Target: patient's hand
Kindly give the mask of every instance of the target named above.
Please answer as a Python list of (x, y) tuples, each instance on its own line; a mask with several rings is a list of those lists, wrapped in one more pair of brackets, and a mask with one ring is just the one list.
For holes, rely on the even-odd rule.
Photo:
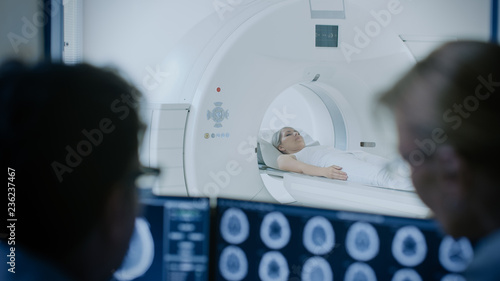
[(327, 167), (320, 167), (312, 165), (307, 164), (297, 160), (295, 155), (281, 155), (277, 158), (279, 169), (313, 176), (320, 176), (332, 179), (347, 180), (347, 175), (345, 172), (341, 171), (342, 167), (334, 165)]
[(324, 174), (323, 176), (331, 179), (346, 180), (347, 180), (348, 177), (346, 173), (342, 171), (341, 172), (342, 167), (334, 165), (331, 166), (322, 168), (324, 169)]

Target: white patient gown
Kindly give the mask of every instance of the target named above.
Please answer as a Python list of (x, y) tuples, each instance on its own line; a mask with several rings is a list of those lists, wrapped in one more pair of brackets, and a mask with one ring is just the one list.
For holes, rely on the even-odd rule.
[(388, 169), (389, 160), (379, 156), (362, 151), (344, 151), (336, 149), (331, 146), (319, 145), (317, 146), (307, 146), (297, 153), (295, 155), (298, 160), (307, 164), (322, 167), (328, 167), (334, 165), (342, 167), (342, 171), (346, 172), (348, 176), (348, 181), (356, 182), (367, 185), (407, 190), (414, 190), (413, 186), (409, 177), (403, 176), (398, 173)]

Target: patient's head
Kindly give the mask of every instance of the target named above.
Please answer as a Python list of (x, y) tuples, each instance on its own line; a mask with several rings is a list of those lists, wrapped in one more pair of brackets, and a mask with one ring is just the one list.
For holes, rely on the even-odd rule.
[(305, 143), (303, 138), (298, 131), (291, 127), (284, 127), (278, 131), (273, 134), (272, 142), (273, 146), (277, 148), (281, 153), (286, 154), (292, 154), (297, 152), (301, 150), (305, 147)]

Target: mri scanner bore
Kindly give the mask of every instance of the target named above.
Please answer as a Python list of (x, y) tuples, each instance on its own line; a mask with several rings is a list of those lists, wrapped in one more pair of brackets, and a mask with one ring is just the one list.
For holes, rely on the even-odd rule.
[[(414, 65), (415, 60), (399, 36), (388, 27), (358, 53), (349, 55), (349, 61), (342, 50), (342, 42), (352, 42), (353, 31), (372, 17), (371, 12), (352, 1), (339, 1), (338, 11), (317, 11), (308, 0), (287, 0), (283, 1), (253, 1), (221, 20), (215, 12), (193, 28), (168, 55), (160, 67), (170, 74), (150, 100), (157, 104), (150, 106), (148, 139), (144, 148), (143, 161), (153, 167), (160, 167), (165, 171), (154, 189), (155, 194), (203, 197), (219, 197), (360, 211), (416, 217), (426, 217), (430, 213), (414, 192), (390, 190), (354, 183), (348, 183), (282, 172), (259, 166), (257, 154), (258, 140), (265, 137), (265, 131), (291, 125), (304, 129), (322, 144), (332, 146), (340, 150), (363, 151), (379, 155), (396, 154), (392, 143), (372, 123), (373, 116), (372, 107), (377, 93), (387, 87), (402, 73)], [(298, 123), (286, 124), (294, 117)]]

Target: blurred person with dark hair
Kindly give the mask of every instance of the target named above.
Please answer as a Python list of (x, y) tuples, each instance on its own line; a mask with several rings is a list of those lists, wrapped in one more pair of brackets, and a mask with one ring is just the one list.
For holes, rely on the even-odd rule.
[(7, 222), (7, 228), (2, 226), (0, 245), (2, 250), (0, 280), (109, 280), (114, 270), (118, 268), (128, 248), (137, 210), (137, 192), (134, 182), (140, 171), (138, 156), (139, 135), (143, 127), (136, 109), (141, 96), (138, 91), (113, 72), (84, 64), (70, 66), (59, 64), (41, 64), (31, 67), (11, 60), (0, 67), (0, 157), (3, 170), (8, 169), (11, 184), (9, 192), (14, 201), (9, 216), (17, 220)]
[(412, 179), (417, 192), (425, 204), (429, 206), (445, 231), (455, 237), (467, 236), (474, 245), (474, 259), (465, 273), (467, 280), (500, 280), (500, 181), (498, 177), (500, 169), (500, 135), (498, 131), (500, 120), (500, 46), (488, 43), (472, 42), (455, 42), (446, 44), (419, 63), (390, 90), (381, 97), (382, 103), (389, 106), (394, 113), (399, 134), (399, 149), (401, 156), (412, 166)]

